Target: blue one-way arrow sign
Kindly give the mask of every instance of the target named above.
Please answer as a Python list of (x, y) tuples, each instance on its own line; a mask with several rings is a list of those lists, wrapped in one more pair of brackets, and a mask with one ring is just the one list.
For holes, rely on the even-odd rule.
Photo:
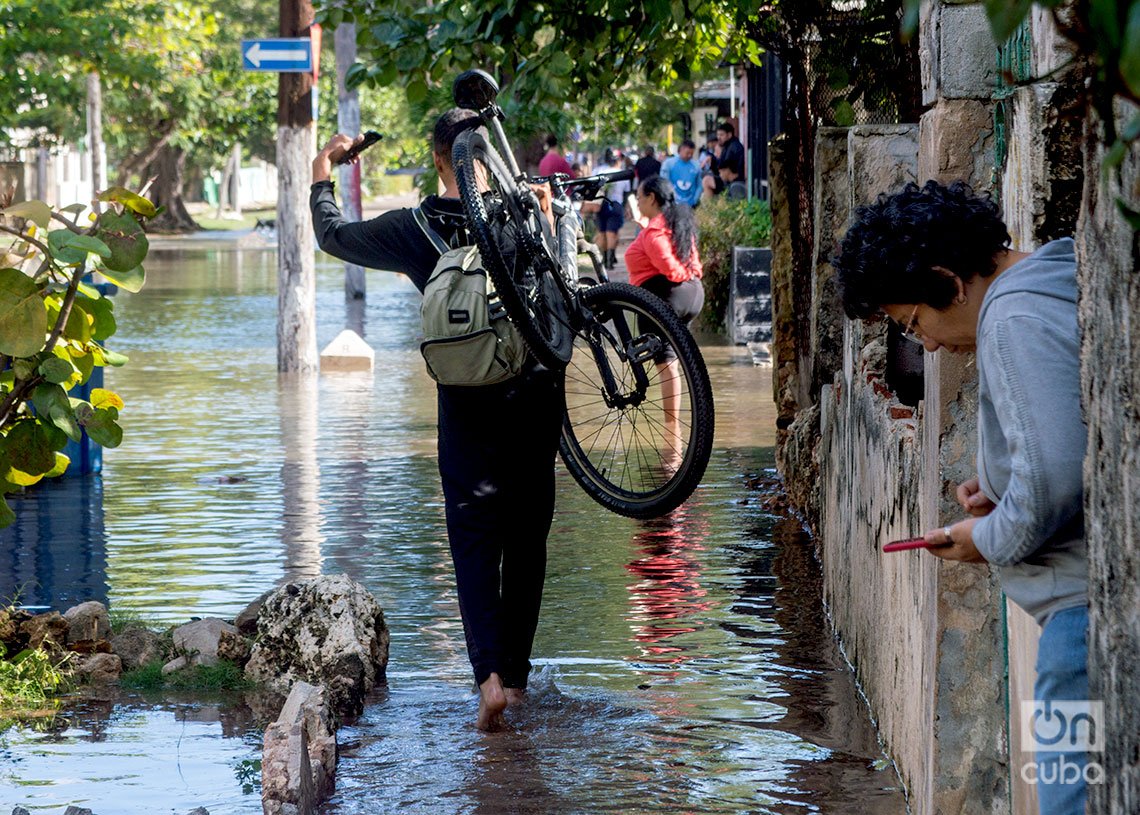
[(243, 62), (243, 68), (247, 70), (277, 72), (293, 72), (308, 73), (312, 72), (312, 57), (311, 40), (307, 38), (277, 38), (275, 39), (243, 40), (241, 45)]

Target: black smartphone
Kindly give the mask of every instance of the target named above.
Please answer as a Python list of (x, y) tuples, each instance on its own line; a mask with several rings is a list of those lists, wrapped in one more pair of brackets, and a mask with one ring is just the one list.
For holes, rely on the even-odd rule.
[(362, 153), (365, 150), (382, 139), (382, 135), (375, 131), (366, 131), (363, 136), (363, 141), (356, 144), (346, 151), (340, 158), (335, 161), (335, 164), (340, 165), (347, 164)]

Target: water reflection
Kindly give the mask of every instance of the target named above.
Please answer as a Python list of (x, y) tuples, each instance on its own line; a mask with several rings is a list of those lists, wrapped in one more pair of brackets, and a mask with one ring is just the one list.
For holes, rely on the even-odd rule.
[(285, 454), (281, 472), (283, 515), (282, 542), (284, 549), (284, 570), (282, 581), (319, 576), (322, 572), (321, 534), (322, 516), (320, 497), (320, 473), (318, 461), (318, 398), (317, 377), (313, 375), (279, 375), (278, 380), (278, 409)]
[(94, 475), (48, 480), (23, 494), (7, 496), (18, 518), (13, 525), (0, 530), (0, 603), (14, 601), (34, 611), (52, 608), (63, 610), (86, 600), (106, 601), (108, 597), (106, 535), (104, 517), (102, 477)]
[(641, 645), (641, 661), (664, 666), (679, 663), (691, 658), (691, 653), (682, 647), (668, 642), (671, 638), (696, 631), (699, 621), (693, 617), (713, 606), (700, 582), (702, 567), (700, 559), (704, 549), (702, 543), (708, 531), (707, 517), (686, 505), (666, 517), (645, 522), (631, 541), (641, 556), (627, 564), (627, 570), (641, 579), (628, 587), (632, 610), (630, 620), (639, 623), (634, 636)]

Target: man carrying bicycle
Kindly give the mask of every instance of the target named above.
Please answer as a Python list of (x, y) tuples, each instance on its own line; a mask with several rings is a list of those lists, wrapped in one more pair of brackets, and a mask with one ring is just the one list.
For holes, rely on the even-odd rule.
[[(448, 532), (468, 653), (481, 694), (476, 726), (488, 731), (500, 727), (505, 706), (523, 701), (545, 577), (546, 543), (554, 508), (554, 464), (564, 407), (562, 376), (530, 363), (521, 375), (500, 384), (476, 387), (438, 386), (438, 450)], [(345, 222), (335, 199), (330, 175), (331, 164), (358, 140), (339, 133), (314, 158), (310, 205), (319, 248), (344, 261), (405, 274), (421, 292), (441, 255), (417, 223), (413, 209), (392, 210), (366, 222)], [(476, 112), (454, 107), (439, 118), (433, 132), (433, 160), (445, 190), (424, 200), (420, 207), (432, 229), (453, 247), (471, 244), (451, 162), (451, 148), (458, 134), (481, 125)]]

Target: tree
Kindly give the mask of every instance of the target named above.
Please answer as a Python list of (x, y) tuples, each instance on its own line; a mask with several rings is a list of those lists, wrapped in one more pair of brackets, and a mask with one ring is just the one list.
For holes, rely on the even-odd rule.
[(46, 478), (62, 474), (70, 463), (62, 451), (69, 440), (80, 442), (84, 430), (93, 442), (112, 448), (120, 443), (123, 431), (116, 421), (123, 403), (118, 394), (95, 387), (87, 399), (70, 396), (69, 391), (87, 381), (96, 366), (125, 364), (127, 358), (101, 346), (116, 331), (112, 301), (83, 280), (94, 271), (128, 291), (139, 291), (146, 277), (142, 264), (149, 248), (141, 223), (155, 214), (154, 204), (124, 189), (112, 188), (99, 197), (108, 205), (90, 225), (79, 225), (78, 216), (86, 207), (80, 204), (53, 211), (42, 201), (24, 201), (0, 210), (0, 232), (12, 240), (0, 259), (0, 381), (0, 527), (9, 525), (15, 517), (4, 496)]

